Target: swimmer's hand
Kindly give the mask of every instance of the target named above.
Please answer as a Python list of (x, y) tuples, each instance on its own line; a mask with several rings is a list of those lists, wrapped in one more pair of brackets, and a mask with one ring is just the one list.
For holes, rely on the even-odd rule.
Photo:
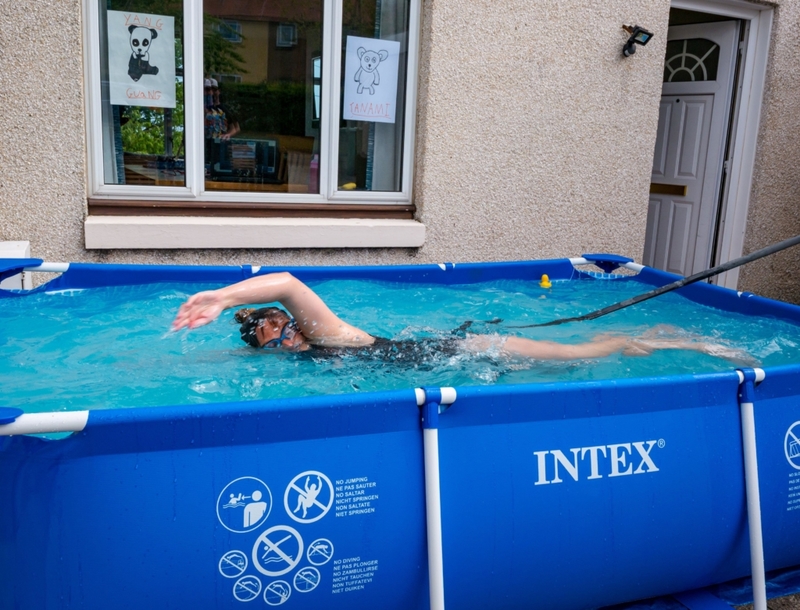
[(193, 329), (207, 324), (216, 319), (226, 307), (222, 297), (219, 291), (204, 291), (196, 294), (189, 298), (180, 308), (176, 317), (172, 323), (171, 328), (174, 332), (183, 328)]

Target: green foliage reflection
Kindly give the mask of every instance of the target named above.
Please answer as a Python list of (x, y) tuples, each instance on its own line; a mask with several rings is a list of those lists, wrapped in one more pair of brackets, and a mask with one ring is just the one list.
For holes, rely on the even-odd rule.
[[(184, 154), (185, 124), (185, 94), (183, 84), (182, 11), (184, 3), (159, 0), (112, 2), (112, 9), (171, 16), (175, 17), (176, 97), (176, 107), (172, 109), (153, 108), (144, 106), (127, 106), (122, 108), (121, 133), (123, 148), (125, 152), (183, 158)], [(236, 49), (236, 45), (224, 37), (232, 30), (225, 22), (209, 15), (204, 15), (204, 68), (207, 74), (244, 73), (244, 60)]]

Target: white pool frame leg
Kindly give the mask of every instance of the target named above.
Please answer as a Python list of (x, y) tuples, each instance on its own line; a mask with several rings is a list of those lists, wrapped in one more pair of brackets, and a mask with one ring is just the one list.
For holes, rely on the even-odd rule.
[(745, 482), (750, 546), (752, 585), (754, 604), (754, 610), (767, 610), (765, 570), (761, 516), (757, 454), (753, 396), (755, 384), (761, 382), (765, 377), (764, 369), (744, 369), (737, 371), (740, 380), (739, 391), (739, 398), (745, 473)]
[(426, 516), (430, 596), (430, 610), (444, 610), (443, 554), (442, 541), (440, 488), (439, 481), (438, 437), (438, 429), (423, 429), (425, 473), (426, 505)]
[(438, 419), (441, 408), (456, 401), (456, 392), (453, 387), (417, 389), (417, 404), (422, 407), (423, 443), (426, 499), (426, 516), (430, 610), (445, 610), (441, 505), (439, 458)]

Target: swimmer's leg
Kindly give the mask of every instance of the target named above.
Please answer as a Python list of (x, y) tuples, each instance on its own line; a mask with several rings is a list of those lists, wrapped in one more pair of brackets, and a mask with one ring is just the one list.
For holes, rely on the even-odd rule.
[(621, 352), (628, 344), (630, 340), (626, 337), (612, 336), (606, 336), (598, 337), (586, 343), (578, 344), (564, 344), (548, 341), (539, 341), (513, 336), (505, 337), (501, 348), (507, 355), (520, 356), (543, 360), (568, 360), (605, 357), (617, 352)]
[(721, 358), (740, 364), (757, 365), (758, 361), (744, 350), (718, 343), (712, 343), (704, 341), (694, 341), (679, 339), (637, 339), (630, 342), (630, 349), (638, 349), (651, 354), (653, 350), (673, 349), (694, 351)]
[(626, 337), (603, 335), (583, 344), (565, 344), (549, 341), (541, 341), (513, 336), (487, 335), (472, 335), (460, 342), (462, 349), (476, 353), (484, 353), (511, 356), (519, 356), (541, 360), (568, 360), (604, 357), (623, 350), (628, 344), (630, 340)]
[(645, 356), (649, 355), (653, 353), (654, 349), (644, 344), (644, 342), (634, 340), (629, 343), (623, 350), (623, 354), (627, 356)]

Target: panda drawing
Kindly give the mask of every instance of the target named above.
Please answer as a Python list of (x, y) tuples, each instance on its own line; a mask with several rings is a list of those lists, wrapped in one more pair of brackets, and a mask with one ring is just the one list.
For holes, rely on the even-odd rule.
[(129, 62), (128, 73), (132, 80), (136, 82), (144, 75), (157, 75), (159, 71), (158, 67), (149, 64), (150, 59), (149, 52), (152, 41), (157, 38), (157, 31), (154, 29), (135, 25), (131, 25), (128, 29), (130, 34), (130, 45), (132, 52)]

